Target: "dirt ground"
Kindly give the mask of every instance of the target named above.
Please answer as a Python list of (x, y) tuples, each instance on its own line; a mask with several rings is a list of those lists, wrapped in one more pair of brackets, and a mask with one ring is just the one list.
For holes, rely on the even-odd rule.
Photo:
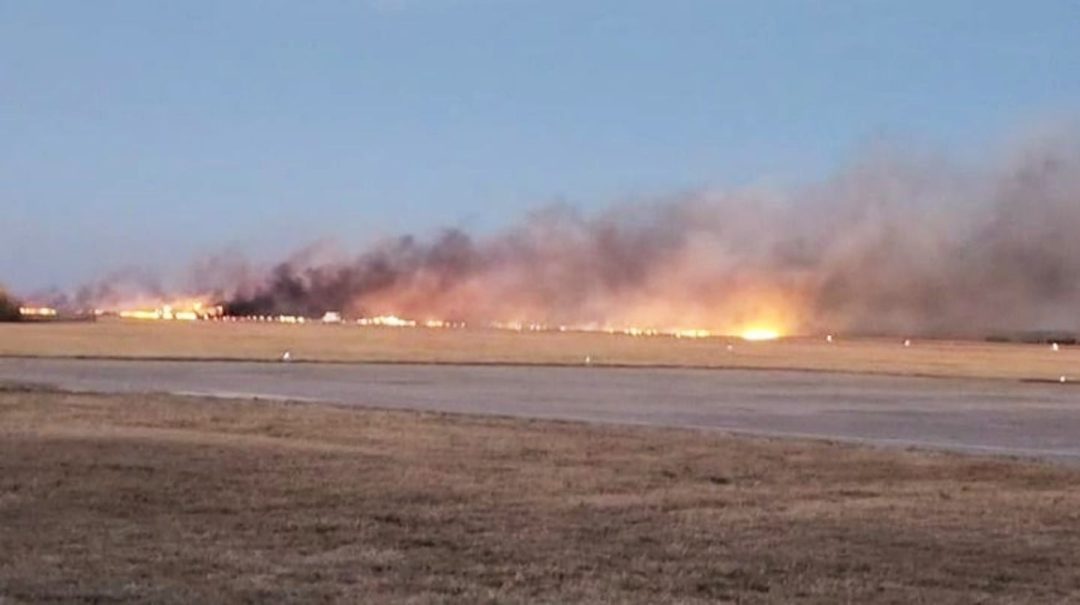
[(747, 602), (1062, 602), (1080, 600), (1080, 472), (1071, 467), (933, 453), (886, 451), (825, 443), (739, 438), (713, 433), (349, 409), (327, 406), (152, 396), (107, 396), (67, 394), (10, 387), (0, 389), (0, 603), (47, 602), (551, 602), (640, 603)]
[(88, 323), (0, 324), (0, 356), (29, 356), (277, 360), (286, 350), (298, 361), (559, 364), (616, 365), (796, 369), (916, 375), (1045, 380), (1080, 379), (1080, 346), (1065, 346), (1054, 352), (1049, 345), (914, 340), (907, 348), (901, 339), (838, 339), (828, 344), (821, 338), (798, 338), (752, 343), (730, 338), (683, 339), (572, 332), (523, 333), (489, 330), (365, 328), (353, 325), (290, 325), (249, 323), (122, 321)]

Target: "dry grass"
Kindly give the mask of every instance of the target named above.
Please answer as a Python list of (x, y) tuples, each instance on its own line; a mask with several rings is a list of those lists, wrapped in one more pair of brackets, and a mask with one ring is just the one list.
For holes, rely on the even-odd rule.
[(1064, 347), (1056, 353), (1047, 346), (969, 342), (917, 341), (908, 349), (896, 340), (842, 340), (830, 345), (819, 339), (791, 339), (778, 342), (753, 343), (719, 338), (694, 340), (659, 337), (639, 338), (598, 333), (517, 333), (504, 331), (361, 328), (356, 326), (104, 321), (96, 323), (0, 324), (0, 355), (208, 359), (276, 359), (287, 349), (296, 359), (310, 361), (581, 364), (587, 355), (596, 365), (653, 365), (754, 368), (785, 368), (917, 375), (1056, 380), (1063, 375), (1080, 379), (1080, 347)]
[(1080, 472), (1073, 469), (942, 454), (882, 451), (829, 444), (733, 438), (707, 433), (345, 409), (325, 406), (220, 401), (162, 396), (98, 396), (0, 391), (0, 602), (543, 602), (969, 602), (1063, 601), (1080, 599)]

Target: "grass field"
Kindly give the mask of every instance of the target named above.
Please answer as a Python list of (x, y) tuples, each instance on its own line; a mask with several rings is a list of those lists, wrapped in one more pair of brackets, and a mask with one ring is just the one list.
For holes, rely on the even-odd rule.
[(370, 328), (324, 324), (292, 325), (247, 323), (103, 321), (94, 323), (68, 323), (0, 324), (0, 356), (71, 356), (145, 358), (277, 360), (286, 349), (299, 361), (466, 363), (583, 364), (587, 356), (593, 365), (655, 365), (746, 368), (784, 368), (916, 375), (1051, 380), (1064, 376), (1080, 380), (1080, 347), (1063, 347), (1057, 352), (1044, 345), (935, 341), (915, 341), (905, 348), (900, 340), (867, 339), (839, 340), (832, 344), (809, 338), (754, 343), (725, 338), (683, 339), (572, 332), (519, 333), (510, 331)]
[(1080, 599), (1080, 471), (1070, 468), (941, 454), (883, 451), (822, 443), (725, 437), (714, 433), (597, 426), (161, 396), (96, 396), (10, 389), (0, 391), (0, 602), (475, 602), (933, 602), (1059, 602)]

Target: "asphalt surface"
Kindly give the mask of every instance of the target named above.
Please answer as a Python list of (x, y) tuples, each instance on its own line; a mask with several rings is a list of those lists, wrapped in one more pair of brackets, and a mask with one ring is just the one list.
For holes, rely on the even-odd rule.
[(72, 390), (103, 392), (156, 392), (332, 402), (348, 405), (612, 423), (701, 428), (784, 436), (813, 437), (896, 446), (911, 446), (1080, 461), (1080, 388), (1073, 385), (777, 371), (475, 366), (134, 361), (37, 359), (0, 359), (0, 380), (49, 384)]

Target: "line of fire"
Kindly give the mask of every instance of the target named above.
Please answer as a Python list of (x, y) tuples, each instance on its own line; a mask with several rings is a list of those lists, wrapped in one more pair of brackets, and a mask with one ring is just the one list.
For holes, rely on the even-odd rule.
[(590, 325), (553, 325), (537, 322), (505, 322), (493, 321), (478, 325), (443, 319), (417, 319), (400, 317), (396, 315), (381, 315), (369, 317), (349, 317), (338, 311), (325, 312), (320, 318), (295, 315), (233, 315), (226, 313), (225, 305), (192, 299), (185, 299), (166, 303), (157, 302), (150, 304), (120, 306), (116, 308), (69, 311), (46, 306), (21, 306), (19, 311), (22, 321), (45, 322), (115, 320), (191, 322), (247, 322), (301, 325), (308, 324), (335, 324), (368, 327), (436, 329), (460, 329), (475, 328), (525, 332), (600, 332), (640, 337), (707, 338), (717, 336), (736, 336), (749, 341), (775, 340), (784, 336), (779, 329), (766, 325), (752, 325), (733, 334), (724, 334), (710, 330), (692, 327), (665, 328), (630, 326)]

